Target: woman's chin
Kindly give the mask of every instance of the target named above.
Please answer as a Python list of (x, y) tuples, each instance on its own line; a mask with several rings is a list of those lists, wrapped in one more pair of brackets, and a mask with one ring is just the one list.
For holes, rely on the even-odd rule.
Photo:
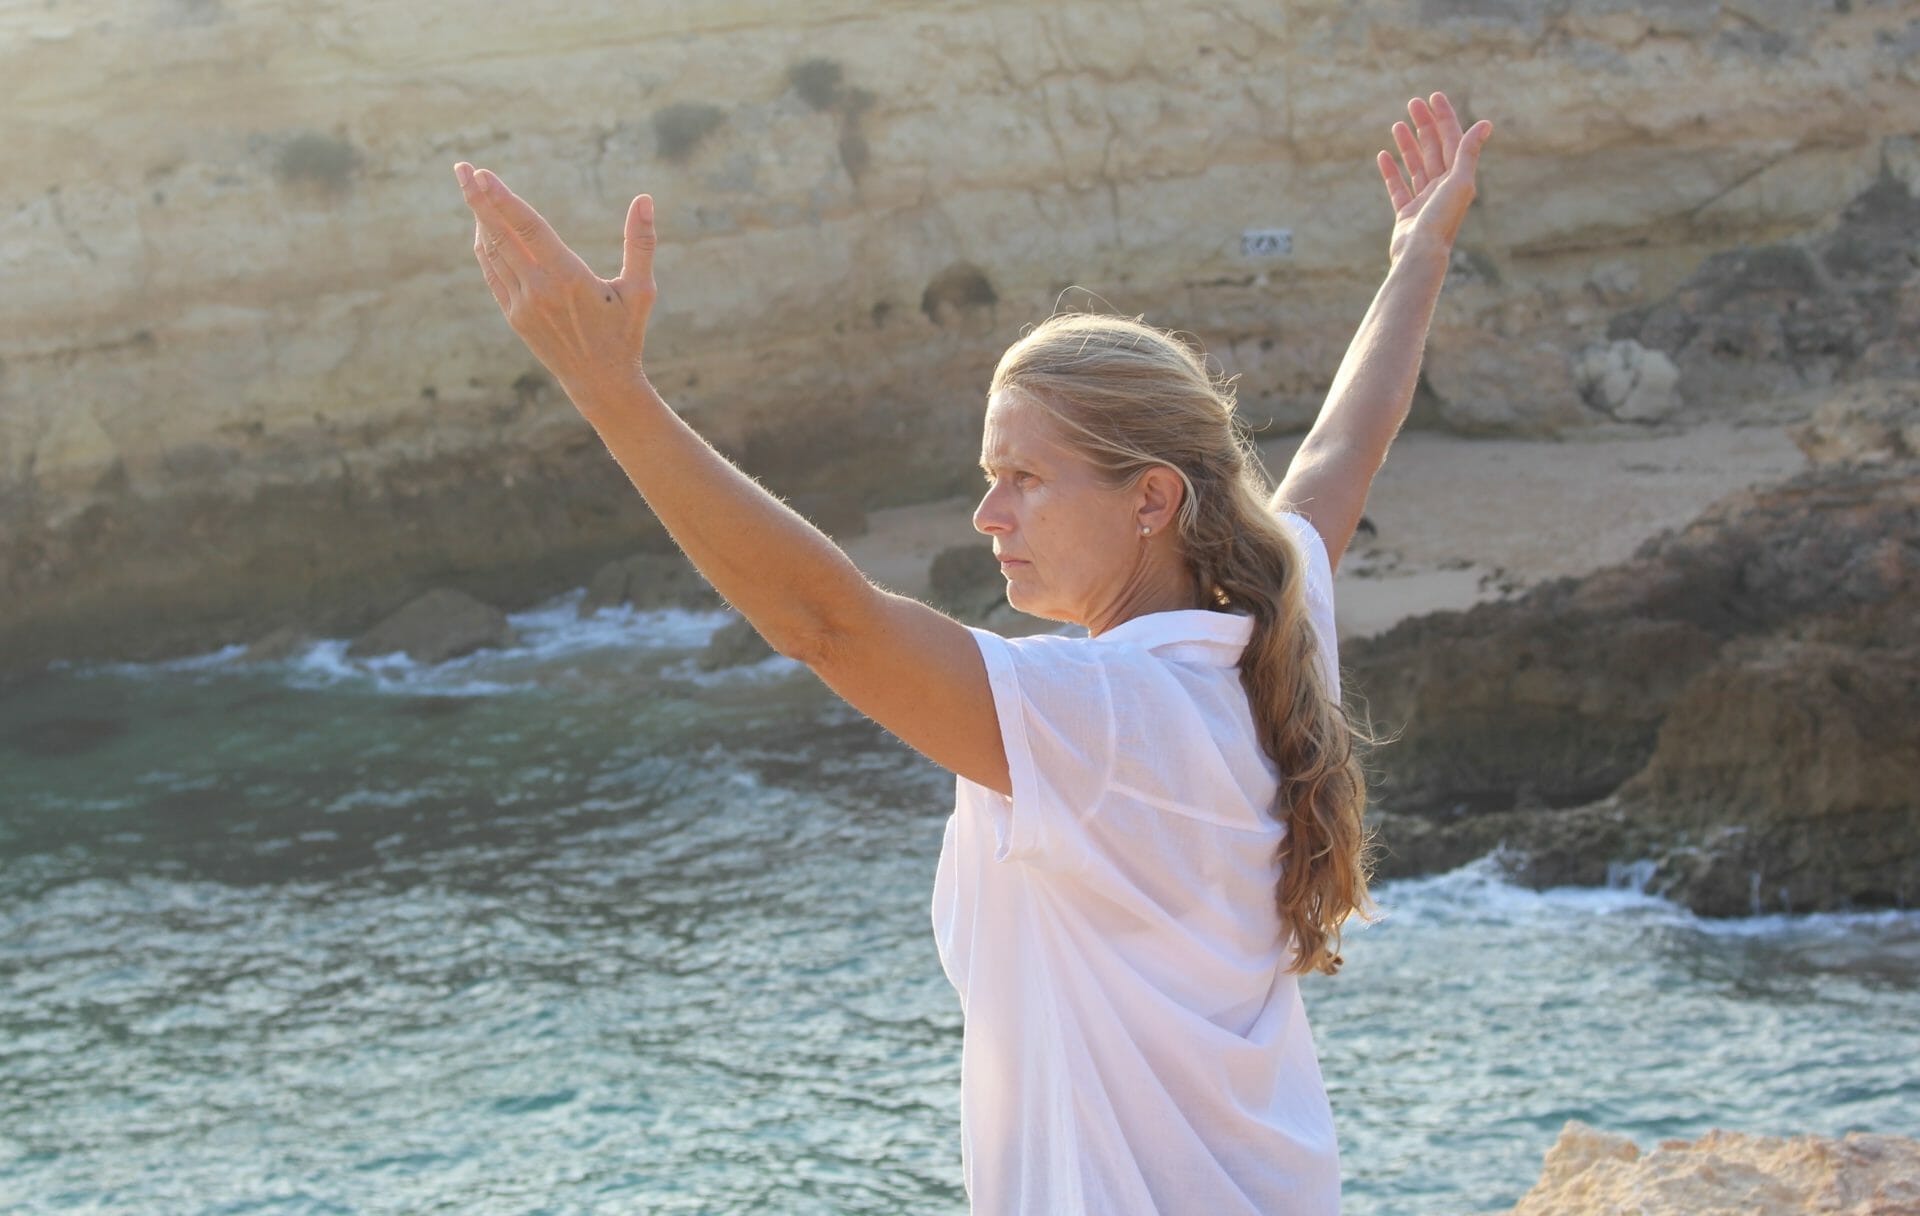
[(1066, 623), (1071, 621), (1071, 615), (1014, 585), (1010, 584), (1007, 589), (1006, 601), (1010, 607), (1024, 615), (1044, 620)]

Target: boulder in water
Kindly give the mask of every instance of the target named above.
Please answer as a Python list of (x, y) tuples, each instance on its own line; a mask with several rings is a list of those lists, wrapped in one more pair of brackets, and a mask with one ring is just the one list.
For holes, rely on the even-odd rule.
[(353, 658), (401, 652), (419, 663), (440, 663), (487, 647), (502, 648), (513, 645), (518, 640), (503, 612), (459, 591), (444, 588), (430, 591), (411, 601), (356, 640), (346, 653)]
[(312, 638), (304, 631), (294, 626), (286, 626), (274, 630), (251, 643), (242, 655), (240, 661), (246, 664), (271, 663), (285, 660), (312, 644)]
[(756, 663), (772, 656), (776, 652), (745, 617), (741, 617), (716, 631), (697, 663), (702, 670), (712, 671)]
[(722, 601), (708, 582), (681, 553), (642, 553), (607, 563), (594, 574), (578, 607), (579, 616), (585, 617), (603, 608), (629, 605), (637, 609), (674, 607), (699, 610), (717, 608)]

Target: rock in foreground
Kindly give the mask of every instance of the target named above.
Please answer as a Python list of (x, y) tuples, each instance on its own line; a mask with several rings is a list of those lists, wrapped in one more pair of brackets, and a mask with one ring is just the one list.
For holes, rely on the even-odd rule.
[(1920, 1211), (1920, 1142), (1900, 1136), (1851, 1133), (1840, 1139), (1809, 1135), (1785, 1138), (1713, 1130), (1696, 1141), (1665, 1141), (1644, 1155), (1631, 1141), (1570, 1120), (1546, 1155), (1542, 1177), (1509, 1216), (1803, 1216), (1814, 1212), (1850, 1216), (1912, 1216)]

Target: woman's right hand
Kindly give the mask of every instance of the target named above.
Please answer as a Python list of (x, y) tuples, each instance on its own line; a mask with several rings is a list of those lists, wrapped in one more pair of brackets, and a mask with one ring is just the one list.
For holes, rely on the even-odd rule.
[(1450, 250), (1475, 194), (1475, 175), (1479, 153), (1493, 130), (1490, 122), (1481, 120), (1463, 134), (1457, 114), (1444, 94), (1436, 92), (1427, 101), (1416, 97), (1407, 106), (1415, 127), (1399, 122), (1391, 130), (1405, 166), (1405, 174), (1389, 152), (1381, 151), (1376, 159), (1396, 216), (1390, 244), (1390, 260), (1396, 262), (1410, 249), (1429, 248), (1444, 257)]
[(633, 200), (626, 221), (623, 266), (618, 278), (602, 280), (560, 239), (545, 219), (490, 172), (460, 161), (454, 168), (464, 196), (476, 219), (474, 251), (489, 288), (511, 327), (578, 406), (599, 395), (597, 389), (630, 387), (641, 376), (645, 327), (657, 293), (653, 277), (655, 238), (653, 199), (644, 193)]

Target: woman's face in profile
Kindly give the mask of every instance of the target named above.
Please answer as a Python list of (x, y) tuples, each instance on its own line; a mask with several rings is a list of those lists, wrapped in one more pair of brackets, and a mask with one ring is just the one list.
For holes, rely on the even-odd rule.
[(976, 529), (990, 538), (1002, 564), (1009, 603), (1019, 611), (1045, 619), (1086, 624), (1119, 596), (1138, 561), (1140, 543), (1130, 496), (1100, 484), (1090, 463), (1058, 440), (1056, 426), (1045, 410), (1018, 392), (1001, 391), (988, 399), (981, 460), (988, 487), (972, 518)]

